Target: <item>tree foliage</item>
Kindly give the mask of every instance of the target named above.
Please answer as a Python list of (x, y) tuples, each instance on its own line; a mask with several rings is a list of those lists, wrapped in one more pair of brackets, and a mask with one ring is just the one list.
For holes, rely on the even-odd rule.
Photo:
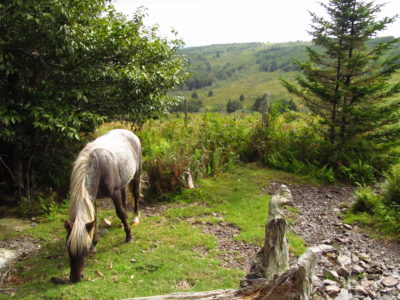
[[(186, 100), (188, 111), (189, 113), (193, 113), (200, 112), (204, 105), (202, 100), (198, 99), (189, 99), (191, 100)], [(185, 112), (185, 103), (184, 99), (183, 99), (174, 106), (171, 108), (170, 112), (174, 112), (172, 113), (179, 112)]]
[(0, 3), (0, 91), (2, 98), (0, 105), (0, 151), (1, 163), (0, 171), (2, 179), (7, 176), (20, 192), (39, 185), (50, 186), (60, 183), (59, 169), (64, 171), (69, 162), (67, 149), (73, 150), (74, 143), (106, 119), (120, 118), (140, 125), (147, 119), (167, 112), (174, 99), (166, 96), (167, 91), (182, 83), (186, 76), (183, 59), (177, 55), (182, 45), (180, 40), (168, 41), (157, 36), (157, 28), (149, 28), (143, 25), (144, 11), (139, 10), (131, 20), (119, 13), (105, 0), (77, 0), (31, 1), (5, 0)]
[(398, 17), (386, 17), (381, 20), (377, 20), (376, 16), (381, 10), (382, 5), (376, 5), (372, 2), (368, 2), (357, 0), (331, 0), (326, 4), (321, 4), (327, 11), (329, 18), (323, 18), (311, 13), (313, 25), (310, 32), (316, 48), (307, 47), (308, 60), (303, 62), (296, 61), (303, 74), (296, 77), (296, 83), (281, 80), (285, 87), (292, 93), (303, 99), (306, 106), (316, 118), (314, 129), (335, 149), (339, 152), (345, 151), (350, 146), (355, 150), (360, 143), (372, 145), (392, 145), (399, 142), (400, 130), (398, 126), (400, 101), (390, 98), (400, 92), (400, 83), (390, 84), (390, 76), (400, 68), (399, 60), (400, 56), (383, 57), (400, 39), (392, 38), (367, 47), (367, 42)]
[(253, 104), (251, 108), (252, 111), (262, 112), (262, 108), (264, 104), (264, 106), (267, 104), (269, 95), (268, 94), (264, 94), (264, 95), (259, 96), (255, 99)]
[(232, 113), (241, 109), (242, 109), (242, 104), (239, 100), (235, 100), (229, 99), (226, 105), (226, 112), (231, 113)]

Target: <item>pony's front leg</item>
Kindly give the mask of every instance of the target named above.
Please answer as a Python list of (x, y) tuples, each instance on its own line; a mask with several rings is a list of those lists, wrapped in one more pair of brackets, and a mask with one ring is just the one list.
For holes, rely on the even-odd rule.
[(95, 221), (93, 234), (92, 245), (90, 251), (92, 253), (96, 253), (97, 251), (98, 236), (97, 229), (97, 206), (95, 202)]
[(122, 202), (126, 200), (121, 198), (123, 197), (121, 196), (125, 196), (125, 193), (121, 193), (121, 190), (117, 190), (114, 194), (112, 198), (113, 201), (115, 206), (117, 216), (118, 216), (123, 224), (126, 235), (126, 239), (125, 242), (130, 242), (134, 239), (132, 239), (131, 230), (128, 224), (126, 211)]
[(96, 253), (97, 251), (97, 247), (98, 239), (97, 230), (94, 231), (94, 232), (92, 244), (90, 251), (92, 253)]

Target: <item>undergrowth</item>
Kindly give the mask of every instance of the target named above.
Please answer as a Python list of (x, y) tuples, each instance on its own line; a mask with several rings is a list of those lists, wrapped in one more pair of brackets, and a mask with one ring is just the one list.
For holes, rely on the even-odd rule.
[(376, 188), (376, 191), (372, 188), (368, 186), (359, 186), (355, 193), (356, 199), (350, 210), (346, 215), (345, 222), (371, 227), (379, 234), (383, 234), (387, 237), (400, 240), (400, 165), (394, 165), (385, 175), (385, 182)]
[(250, 133), (254, 119), (240, 114), (225, 116), (218, 114), (191, 115), (190, 121), (186, 125), (183, 118), (171, 118), (167, 120), (149, 121), (138, 134), (142, 141), (144, 161), (144, 168), (148, 174), (149, 189), (153, 195), (159, 196), (169, 192), (181, 191), (185, 184), (185, 172), (190, 172), (195, 179), (214, 175), (231, 170), (238, 162), (246, 159)]
[[(185, 174), (189, 172), (195, 180), (228, 171), (239, 163), (259, 160), (270, 167), (309, 177), (309, 179), (329, 183), (343, 182), (369, 185), (389, 167), (389, 160), (399, 156), (395, 152), (380, 156), (378, 149), (380, 145), (372, 145), (367, 142), (355, 141), (345, 145), (332, 145), (321, 137), (318, 130), (323, 132), (324, 128), (309, 127), (311, 120), (303, 113), (282, 110), (279, 105), (272, 105), (266, 119), (267, 123), (262, 125), (260, 113), (247, 114), (239, 113), (227, 115), (216, 113), (190, 114), (186, 124), (183, 115), (172, 115), (168, 118), (148, 121), (137, 133), (142, 141), (144, 160), (144, 169), (147, 173), (149, 190), (155, 198), (163, 199), (165, 193), (180, 192), (187, 183)], [(128, 126), (127, 124), (109, 123), (98, 132), (103, 133), (111, 128)]]

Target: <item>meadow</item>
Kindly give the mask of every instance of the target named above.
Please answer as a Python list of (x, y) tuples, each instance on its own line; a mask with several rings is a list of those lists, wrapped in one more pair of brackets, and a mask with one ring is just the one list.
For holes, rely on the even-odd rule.
[[(197, 188), (172, 196), (167, 203), (152, 204), (150, 211), (160, 211), (156, 214), (147, 214), (145, 208), (142, 212), (141, 223), (133, 227), (134, 243), (124, 244), (124, 233), (113, 210), (107, 207), (99, 210), (99, 219), (106, 217), (112, 221), (113, 225), (99, 241), (96, 254), (89, 256), (83, 281), (76, 284), (56, 285), (50, 282), (51, 277), (67, 277), (69, 273), (69, 266), (65, 243), (65, 230), (62, 223), (67, 215), (66, 207), (55, 210), (40, 221), (38, 225), (20, 235), (19, 238), (30, 236), (41, 241), (42, 249), (33, 256), (16, 264), (13, 282), (16, 289), (15, 298), (22, 299), (118, 299), (139, 296), (155, 295), (181, 291), (200, 291), (216, 289), (237, 288), (240, 279), (246, 274), (243, 270), (222, 266), (221, 251), (216, 250), (217, 242), (215, 237), (202, 231), (192, 220), (214, 224), (224, 223), (240, 228), (240, 233), (233, 239), (261, 246), (263, 241), (269, 196), (259, 191), (271, 181), (304, 182), (301, 178), (282, 172), (278, 172), (250, 165), (233, 168), (230, 173), (222, 173), (215, 177), (203, 179), (196, 182)], [(304, 241), (290, 232), (289, 237), (290, 249), (293, 254), (299, 255), (305, 250)], [(0, 298), (6, 300), (9, 296), (2, 294)]]
[[(303, 148), (304, 153), (293, 152), (304, 144), (315, 146), (309, 137), (300, 137), (307, 124), (295, 113), (276, 114), (270, 121), (270, 129), (260, 126), (260, 114), (240, 114), (222, 115), (217, 113), (201, 114), (191, 114), (187, 124), (182, 115), (172, 115), (166, 119), (148, 121), (138, 133), (142, 141), (144, 160), (144, 199), (141, 223), (132, 227), (134, 243), (124, 244), (124, 233), (112, 205), (103, 203), (98, 211), (98, 219), (106, 218), (112, 221), (112, 226), (103, 232), (97, 248), (97, 253), (89, 256), (84, 273), (84, 280), (76, 284), (56, 285), (50, 281), (51, 277), (67, 278), (69, 274), (69, 265), (65, 242), (66, 233), (63, 224), (68, 214), (68, 198), (61, 204), (48, 206), (45, 215), (37, 219), (37, 225), (24, 232), (7, 235), (8, 239), (32, 239), (41, 245), (41, 250), (33, 255), (29, 255), (15, 264), (10, 279), (2, 286), (12, 289), (10, 293), (0, 295), (0, 299), (8, 299), (10, 294), (19, 299), (118, 299), (139, 296), (157, 295), (180, 291), (200, 291), (216, 289), (236, 288), (245, 271), (225, 264), (221, 257), (231, 256), (240, 261), (242, 253), (236, 251), (220, 250), (215, 236), (202, 230), (201, 224), (228, 226), (239, 230), (231, 239), (260, 247), (263, 241), (269, 196), (264, 190), (271, 182), (316, 184), (337, 182), (332, 171), (294, 159), (295, 155), (311, 155), (312, 149)], [(395, 238), (398, 234), (398, 214), (386, 204), (389, 200), (368, 192), (357, 192), (355, 208), (349, 210), (345, 218), (346, 222), (368, 226), (375, 223), (375, 232), (384, 232), (386, 237)], [(290, 231), (287, 236), (292, 255), (299, 256), (306, 250), (304, 241)], [(390, 176), (392, 190), (385, 194), (397, 200), (399, 172), (393, 170)], [(94, 133), (94, 137), (114, 128), (130, 128), (131, 124), (113, 122), (105, 124)], [(195, 182), (196, 189), (186, 189), (184, 174), (187, 170), (191, 172)], [(297, 210), (292, 210), (289, 223), (296, 222)], [(291, 151), (293, 160), (285, 160), (285, 155)], [(276, 169), (288, 169), (290, 173)]]

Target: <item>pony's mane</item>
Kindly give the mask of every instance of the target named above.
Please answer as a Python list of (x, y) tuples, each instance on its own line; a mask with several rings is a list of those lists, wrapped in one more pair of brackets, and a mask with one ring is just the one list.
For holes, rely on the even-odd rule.
[(92, 237), (86, 229), (86, 224), (95, 220), (95, 210), (93, 202), (90, 195), (87, 190), (86, 184), (88, 172), (88, 168), (91, 162), (90, 160), (92, 151), (92, 143), (89, 143), (80, 153), (74, 164), (71, 176), (70, 189), (71, 204), (69, 214), (70, 223), (73, 224), (67, 243), (71, 253), (75, 255), (81, 255), (84, 253), (88, 252), (92, 244)]

